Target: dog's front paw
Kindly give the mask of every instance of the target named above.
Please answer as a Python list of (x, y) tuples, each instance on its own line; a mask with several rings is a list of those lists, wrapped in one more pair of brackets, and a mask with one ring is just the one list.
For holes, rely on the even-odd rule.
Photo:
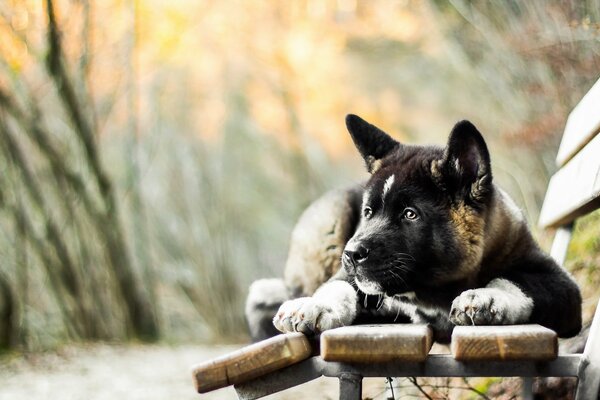
[(512, 323), (506, 319), (509, 314), (510, 305), (508, 297), (501, 290), (492, 288), (479, 288), (465, 291), (453, 301), (450, 312), (450, 321), (456, 325), (498, 325)]
[(280, 307), (273, 320), (273, 324), (278, 330), (284, 333), (289, 332), (301, 332), (308, 335), (318, 333), (330, 329), (342, 326), (343, 324), (331, 306), (323, 302), (310, 297), (304, 297), (284, 302)]

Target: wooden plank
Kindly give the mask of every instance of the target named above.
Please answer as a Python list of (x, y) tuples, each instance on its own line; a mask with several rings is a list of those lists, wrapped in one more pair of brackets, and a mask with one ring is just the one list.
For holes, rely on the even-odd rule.
[(321, 357), (327, 361), (335, 361), (361, 363), (383, 362), (392, 360), (423, 361), (427, 356), (432, 344), (432, 331), (427, 325), (413, 324), (393, 324), (391, 325), (362, 325), (343, 327), (327, 331), (321, 334)]
[(600, 131), (600, 79), (595, 84), (574, 109), (568, 117), (564, 132), (557, 156), (556, 161), (558, 166), (564, 165)]
[(455, 359), (461, 361), (504, 360), (551, 360), (556, 358), (558, 353), (558, 342), (556, 333), (548, 328), (533, 324), (528, 325), (480, 326), (458, 326), (454, 328), (451, 343), (451, 350)]
[(544, 228), (549, 227), (556, 227), (570, 223), (576, 218), (596, 209), (600, 204), (600, 134), (589, 143), (572, 159), (551, 178), (540, 215), (539, 225)]
[(311, 354), (311, 347), (306, 337), (300, 333), (291, 333), (279, 335), (245, 347), (239, 350), (200, 364), (193, 368), (193, 378), (196, 389), (199, 393), (203, 393), (230, 385), (242, 383), (293, 364), (308, 358)]

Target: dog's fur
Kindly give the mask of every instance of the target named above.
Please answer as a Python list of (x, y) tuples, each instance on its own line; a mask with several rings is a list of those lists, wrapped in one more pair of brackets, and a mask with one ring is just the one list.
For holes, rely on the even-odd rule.
[(276, 333), (267, 320), (282, 332), (297, 331), (311, 334), (354, 323), (403, 321), (424, 322), (433, 326), (437, 341), (447, 341), (454, 325), (474, 325), (539, 323), (566, 337), (575, 335), (581, 328), (581, 297), (577, 286), (569, 275), (538, 247), (532, 237), (521, 212), (507, 194), (493, 184), (489, 154), (483, 138), (474, 125), (467, 121), (457, 123), (450, 134), (447, 147), (403, 145), (357, 116), (349, 115), (346, 120), (347, 127), (372, 176), (366, 185), (330, 192), (307, 209), (294, 230), (284, 280), (256, 281), (251, 288), (246, 310), (253, 338), (258, 340)]

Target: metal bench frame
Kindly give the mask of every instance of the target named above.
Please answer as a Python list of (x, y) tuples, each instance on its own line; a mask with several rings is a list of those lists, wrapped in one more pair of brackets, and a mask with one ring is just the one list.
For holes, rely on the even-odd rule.
[[(255, 399), (304, 383), (322, 376), (339, 378), (340, 387), (340, 399), (360, 399), (362, 391), (362, 378), (367, 377), (534, 377), (542, 376), (565, 377), (578, 377), (585, 363), (583, 355), (560, 355), (556, 360), (545, 362), (501, 361), (463, 362), (454, 359), (452, 355), (431, 355), (423, 362), (393, 362), (369, 364), (352, 364), (324, 361), (320, 356), (315, 356), (294, 365), (246, 383), (234, 386), (241, 399)], [(590, 393), (586, 391), (585, 395), (581, 390), (577, 392), (581, 399), (590, 399)]]

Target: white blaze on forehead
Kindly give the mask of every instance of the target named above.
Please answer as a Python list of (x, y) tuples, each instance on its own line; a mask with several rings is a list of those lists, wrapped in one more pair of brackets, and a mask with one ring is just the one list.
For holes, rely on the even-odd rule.
[(369, 190), (366, 190), (363, 192), (362, 203), (363, 208), (367, 206), (369, 202), (370, 198), (370, 194)]
[(390, 175), (386, 180), (384, 184), (382, 196), (382, 198), (385, 198), (385, 196), (389, 191), (394, 182), (395, 178), (395, 176), (394, 175)]

